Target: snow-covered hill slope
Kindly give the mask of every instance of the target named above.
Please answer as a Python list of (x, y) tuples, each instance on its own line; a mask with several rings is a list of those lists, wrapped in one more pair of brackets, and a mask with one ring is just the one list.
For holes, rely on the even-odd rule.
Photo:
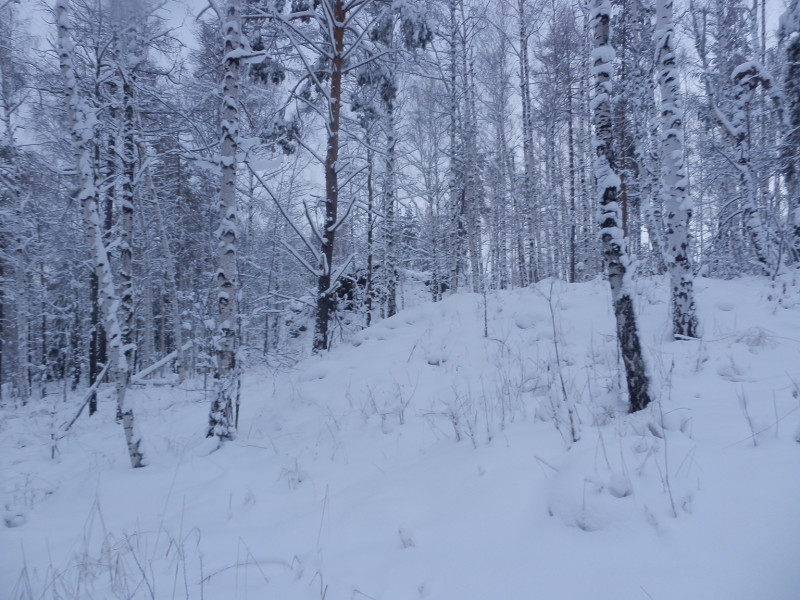
[(0, 530), (0, 596), (12, 598), (123, 598), (392, 600), (637, 599), (795, 600), (800, 597), (800, 309), (798, 289), (760, 279), (697, 282), (704, 340), (670, 342), (666, 285), (640, 281), (637, 302), (656, 403), (640, 414), (626, 415), (606, 283), (600, 281), (575, 285), (542, 281), (536, 288), (480, 295), (455, 295), (438, 304), (419, 304), (362, 332), (324, 356), (307, 359), (289, 370), (251, 369), (244, 379), (239, 438), (214, 453), (203, 435), (209, 403), (197, 381), (181, 387), (138, 387), (132, 395), (151, 465), (144, 469), (129, 469), (122, 434), (108, 402), (94, 418), (82, 417), (66, 437), (53, 443), (50, 434), (75, 413), (77, 398), (57, 396), (0, 412), (0, 445), (5, 525)]

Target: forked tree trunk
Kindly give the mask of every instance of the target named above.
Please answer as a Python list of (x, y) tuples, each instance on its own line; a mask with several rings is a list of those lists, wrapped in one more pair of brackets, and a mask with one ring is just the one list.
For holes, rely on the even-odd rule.
[(689, 240), (688, 229), (692, 211), (692, 202), (687, 190), (688, 181), (684, 161), (683, 113), (679, 87), (679, 75), (676, 65), (675, 47), (673, 41), (674, 30), (672, 12), (673, 0), (656, 0), (657, 26), (655, 35), (658, 54), (658, 74), (661, 96), (661, 148), (662, 172), (661, 191), (666, 214), (665, 227), (665, 257), (670, 275), (673, 334), (677, 339), (698, 337), (699, 324), (694, 297), (693, 276), (689, 255)]
[(127, 384), (129, 380), (130, 368), (123, 345), (118, 309), (120, 302), (114, 283), (108, 252), (104, 243), (98, 208), (98, 191), (95, 184), (89, 145), (94, 133), (94, 115), (79, 95), (72, 57), (74, 46), (69, 29), (68, 0), (58, 0), (55, 8), (58, 33), (58, 52), (72, 139), (79, 186), (78, 193), (98, 284), (98, 298), (104, 318), (110, 357), (117, 377), (116, 394), (118, 412), (121, 416), (131, 465), (135, 468), (146, 465), (141, 446), (141, 437), (136, 429), (133, 411), (126, 403)]
[(592, 100), (596, 151), (594, 171), (599, 199), (599, 222), (603, 256), (610, 285), (620, 347), (626, 374), (626, 379), (629, 395), (629, 411), (634, 412), (645, 408), (650, 402), (649, 381), (641, 348), (631, 293), (630, 259), (627, 250), (627, 241), (622, 230), (622, 208), (617, 198), (620, 180), (616, 171), (612, 140), (611, 99), (614, 51), (609, 42), (611, 4), (609, 0), (594, 0), (591, 12), (593, 32), (592, 69), (595, 79), (595, 94)]

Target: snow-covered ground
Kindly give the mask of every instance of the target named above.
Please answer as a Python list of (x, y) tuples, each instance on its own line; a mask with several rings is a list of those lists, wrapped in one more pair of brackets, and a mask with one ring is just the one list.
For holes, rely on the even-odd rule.
[(79, 398), (56, 397), (0, 411), (0, 453), (5, 524), (0, 530), (0, 596), (12, 598), (72, 598), (410, 600), (565, 599), (798, 600), (800, 591), (800, 291), (794, 286), (753, 278), (734, 281), (697, 280), (703, 341), (670, 342), (666, 284), (639, 280), (637, 306), (656, 402), (640, 414), (626, 415), (607, 283), (570, 284), (546, 281), (528, 289), (480, 295), (455, 295), (438, 304), (418, 303), (362, 332), (324, 356), (304, 360), (290, 369), (252, 368), (245, 374), (239, 437), (215, 453), (203, 436), (209, 402), (199, 385), (137, 387), (131, 397), (145, 437), (149, 467), (130, 469), (121, 432), (108, 401), (92, 419), (85, 416), (55, 445), (50, 435), (74, 414)]

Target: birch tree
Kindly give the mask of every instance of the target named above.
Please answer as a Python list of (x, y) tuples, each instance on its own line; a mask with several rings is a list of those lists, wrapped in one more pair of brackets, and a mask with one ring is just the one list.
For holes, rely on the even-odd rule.
[(656, 0), (656, 11), (657, 25), (655, 34), (658, 57), (658, 76), (661, 98), (661, 157), (662, 167), (661, 188), (664, 210), (667, 266), (670, 274), (673, 333), (676, 339), (698, 337), (698, 320), (694, 298), (693, 277), (689, 254), (689, 224), (692, 213), (692, 202), (687, 190), (688, 182), (684, 160), (683, 110), (679, 86), (679, 75), (677, 67), (672, 12), (673, 0)]
[(216, 320), (215, 358), (216, 362), (215, 378), (216, 388), (209, 415), (208, 437), (216, 436), (220, 441), (234, 439), (236, 430), (240, 388), (240, 377), (237, 355), (238, 300), (239, 286), (236, 260), (238, 232), (237, 199), (236, 183), (237, 179), (237, 156), (239, 129), (239, 78), (240, 62), (244, 49), (242, 43), (240, 0), (226, 0), (221, 20), (224, 51), (223, 60), (223, 84), (220, 126), (221, 130), (220, 158), (219, 227), (217, 231)]
[(96, 124), (96, 115), (80, 95), (73, 62), (74, 43), (71, 37), (68, 0), (56, 0), (55, 11), (59, 62), (72, 141), (78, 184), (77, 196), (83, 213), (84, 224), (100, 289), (100, 299), (111, 358), (116, 377), (115, 391), (117, 410), (122, 420), (131, 467), (138, 468), (146, 464), (141, 446), (142, 440), (135, 423), (133, 409), (126, 403), (126, 394), (130, 379), (130, 366), (124, 345), (119, 312), (120, 300), (115, 284), (110, 262), (108, 249), (104, 243), (98, 207), (98, 192), (90, 154), (90, 146)]
[(629, 399), (629, 411), (634, 412), (645, 408), (650, 402), (649, 381), (640, 342), (631, 292), (632, 265), (627, 250), (627, 241), (622, 228), (622, 211), (618, 196), (620, 179), (616, 171), (613, 148), (611, 107), (614, 49), (609, 42), (609, 34), (611, 15), (611, 4), (609, 0), (594, 0), (591, 9), (591, 18), (593, 34), (593, 46), (591, 57), (594, 80), (594, 96), (592, 100), (596, 153), (594, 169), (599, 205), (599, 222), (603, 256), (610, 286), (618, 338), (625, 370)]

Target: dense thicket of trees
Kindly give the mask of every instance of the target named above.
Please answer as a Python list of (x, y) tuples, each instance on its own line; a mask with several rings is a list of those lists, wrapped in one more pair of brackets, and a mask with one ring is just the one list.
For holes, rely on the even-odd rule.
[[(216, 385), (208, 433), (223, 439), (235, 436), (239, 370), (251, 360), (279, 363), (329, 348), (351, 332), (401, 311), (408, 282), (426, 282), (432, 302), (460, 290), (476, 292), (525, 286), (551, 276), (578, 282), (606, 273), (612, 284), (622, 346), (634, 352), (635, 317), (626, 282), (635, 268), (650, 274), (670, 273), (673, 332), (677, 339), (701, 335), (693, 301), (693, 275), (775, 274), (796, 267), (800, 259), (799, 92), (798, 3), (793, 0), (773, 32), (765, 0), (659, 0), (618, 0), (590, 5), (569, 0), (430, 0), (213, 0), (191, 25), (191, 35), (170, 30), (165, 19), (171, 5), (149, 0), (59, 0), (51, 15), (52, 31), (38, 53), (31, 50), (31, 26), (17, 3), (0, 1), (0, 386), (2, 402), (26, 402), (64, 389), (91, 385), (103, 373), (113, 385), (133, 464), (144, 464), (125, 390), (146, 378), (169, 384), (194, 376)], [(646, 372), (631, 390), (632, 409), (647, 404)], [(624, 353), (630, 384), (636, 360)], [(191, 50), (178, 40), (192, 37)]]

